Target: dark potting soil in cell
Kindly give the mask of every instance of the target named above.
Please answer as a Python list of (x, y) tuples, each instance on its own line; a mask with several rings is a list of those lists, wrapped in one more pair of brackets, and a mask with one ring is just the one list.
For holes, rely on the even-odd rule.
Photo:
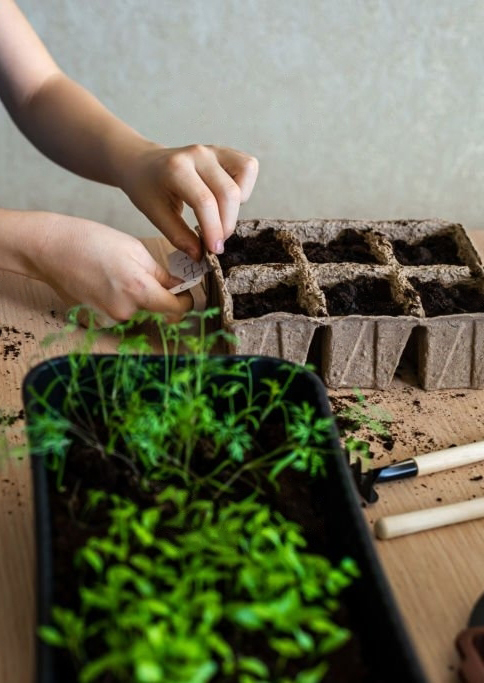
[(437, 234), (426, 237), (418, 243), (410, 244), (403, 240), (394, 240), (393, 245), (394, 253), (397, 261), (403, 265), (436, 265), (440, 264), (453, 265), (465, 265), (458, 253), (458, 248), (454, 239), (451, 235), (441, 234)]
[(388, 280), (381, 278), (373, 278), (359, 277), (354, 280), (346, 280), (339, 283), (330, 288), (323, 290), (326, 297), (329, 315), (333, 316), (348, 315), (388, 315), (395, 316), (404, 314), (402, 306), (394, 301)]
[(425, 313), (427, 317), (433, 317), (443, 315), (484, 312), (484, 291), (471, 284), (466, 283), (462, 283), (446, 287), (437, 281), (423, 282), (415, 278), (411, 278), (410, 281), (412, 285), (419, 293)]
[(339, 263), (346, 262), (370, 264), (378, 263), (362, 233), (352, 229), (348, 229), (341, 232), (339, 236), (330, 242), (325, 246), (319, 242), (307, 242), (303, 244), (303, 249), (305, 254), (309, 261), (316, 263)]
[(247, 237), (243, 238), (235, 234), (230, 237), (225, 243), (225, 252), (218, 257), (224, 276), (232, 266), (273, 263), (291, 263), (292, 260), (283, 247), (281, 242), (277, 240), (274, 229), (269, 228), (252, 237)]
[(256, 317), (260, 317), (266, 314), (274, 312), (286, 312), (298, 314), (308, 314), (299, 304), (297, 298), (297, 286), (291, 286), (284, 284), (280, 284), (275, 287), (271, 288), (259, 293), (246, 293), (233, 295), (233, 307), (235, 319), (246, 319)]

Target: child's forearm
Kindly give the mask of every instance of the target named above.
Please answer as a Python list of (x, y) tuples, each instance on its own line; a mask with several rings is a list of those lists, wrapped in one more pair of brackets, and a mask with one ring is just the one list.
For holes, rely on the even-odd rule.
[(114, 116), (92, 95), (85, 89), (71, 80), (62, 72), (13, 0), (0, 0), (0, 96), (15, 123), (39, 150), (64, 167), (80, 175), (111, 185), (120, 185), (119, 173), (129, 161), (131, 152), (137, 153), (149, 143), (133, 130)]
[(4, 270), (35, 278), (40, 279), (37, 263), (45, 247), (49, 234), (59, 217), (55, 214), (37, 211), (18, 211), (0, 208), (0, 270)]
[(135, 205), (173, 244), (196, 260), (202, 257), (202, 243), (182, 217), (184, 204), (191, 207), (199, 224), (204, 247), (215, 253), (222, 253), (225, 241), (234, 231), (240, 205), (250, 197), (257, 176), (258, 163), (255, 158), (233, 149), (211, 145), (191, 145), (174, 148), (167, 148), (146, 139), (112, 114), (92, 95), (62, 72), (13, 0), (0, 0), (0, 97), (18, 126), (40, 151), (65, 168), (84, 177), (121, 188)]
[(121, 171), (129, 167), (130, 159), (136, 156), (141, 150), (148, 149), (152, 144), (112, 114), (91, 94), (60, 71), (48, 78), (34, 95), (19, 108), (11, 110), (12, 117), (20, 129), (41, 152), (63, 167), (81, 176), (103, 183), (115, 186), (122, 186)]

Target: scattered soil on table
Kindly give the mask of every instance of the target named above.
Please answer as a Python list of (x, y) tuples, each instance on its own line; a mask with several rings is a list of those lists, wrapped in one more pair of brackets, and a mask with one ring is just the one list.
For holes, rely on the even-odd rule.
[(464, 283), (454, 285), (446, 287), (437, 281), (423, 282), (416, 278), (411, 278), (410, 281), (412, 285), (417, 291), (421, 298), (423, 308), (427, 317), (465, 313), (471, 313), (484, 312), (484, 289), (479, 289), (475, 285)]
[(327, 289), (322, 288), (326, 297), (329, 316), (358, 315), (383, 315), (398, 316), (404, 313), (402, 306), (393, 300), (390, 284), (388, 280), (381, 278), (373, 278), (359, 277), (353, 280), (346, 280)]
[(394, 240), (393, 246), (396, 259), (403, 265), (415, 266), (422, 265), (435, 265), (439, 264), (456, 265), (465, 265), (458, 253), (458, 247), (452, 235), (437, 234), (426, 237), (418, 243), (410, 244), (403, 240)]
[(395, 436), (390, 432), (392, 421), (392, 417), (377, 407), (370, 404), (365, 405), (364, 412), (371, 418), (378, 421), (386, 429), (386, 433), (378, 433), (364, 424), (351, 409), (360, 402), (356, 394), (350, 394), (339, 397), (331, 396), (330, 401), (333, 413), (335, 417), (336, 425), (341, 438), (341, 445), (344, 450), (344, 440), (350, 436), (356, 436), (370, 444), (370, 453), (369, 457), (373, 459), (374, 455), (371, 450), (371, 446), (379, 444), (387, 451), (391, 452), (395, 446), (396, 440)]
[(11, 357), (16, 358), (20, 356), (21, 351), (24, 340), (29, 340), (34, 339), (33, 333), (28, 331), (22, 331), (14, 326), (3, 325), (5, 326), (0, 326), (0, 352), (5, 360)]
[[(155, 504), (157, 494), (163, 487), (162, 482), (153, 482), (151, 491), (141, 490), (132, 469), (121, 460), (114, 457), (100, 459), (99, 452), (77, 443), (72, 446), (68, 455), (63, 491), (56, 490), (53, 473), (48, 473), (53, 535), (54, 577), (54, 602), (77, 610), (79, 602), (78, 598), (79, 578), (73, 569), (72, 560), (77, 549), (84, 544), (89, 536), (105, 534), (108, 524), (108, 510), (102, 506), (90, 512), (88, 518), (82, 517), (82, 511), (86, 509), (86, 490), (99, 489), (133, 499), (142, 510)], [(325, 524), (322, 515), (320, 491), (310, 487), (305, 474), (292, 470), (281, 473), (277, 490), (265, 484), (266, 500), (288, 518), (304, 526), (304, 534), (307, 541), (306, 552), (332, 554), (325, 536)], [(324, 683), (339, 683), (344, 680), (353, 683), (383, 683), (379, 677), (371, 676), (362, 660), (359, 638), (355, 636), (342, 648), (328, 657), (330, 668)], [(268, 649), (259, 633), (236, 634), (231, 625), (224, 632), (224, 637), (239, 651), (261, 658), (272, 671), (276, 669), (275, 653)], [(76, 681), (69, 654), (56, 650), (58, 680)], [(261, 447), (271, 450), (281, 439), (285, 428), (281, 425), (271, 425), (260, 436)], [(343, 605), (335, 619), (351, 629), (351, 617)], [(229, 495), (231, 500), (248, 496), (245, 484), (240, 491), (237, 483)], [(295, 660), (287, 665), (287, 675), (294, 681), (301, 661)], [(94, 640), (88, 653), (91, 658), (99, 656), (103, 651), (103, 645)], [(96, 679), (97, 683), (120, 683), (110, 672)], [(213, 679), (215, 683), (232, 683), (233, 678), (220, 675)], [(201, 462), (195, 456), (192, 462)], [(203, 450), (198, 455), (203, 457)]]
[(291, 263), (292, 259), (283, 247), (281, 242), (277, 239), (274, 229), (269, 228), (252, 237), (247, 237), (243, 238), (235, 234), (230, 237), (225, 243), (225, 252), (218, 257), (223, 272), (225, 276), (231, 267), (243, 265), (278, 263)]
[(23, 409), (16, 411), (7, 412), (0, 409), (0, 427), (8, 427), (13, 425), (19, 421), (23, 420), (25, 416)]
[(282, 283), (274, 287), (259, 293), (246, 293), (233, 295), (233, 313), (235, 319), (245, 319), (259, 317), (269, 313), (278, 312), (287, 312), (297, 314), (308, 314), (300, 305), (298, 301), (298, 289), (296, 285), (290, 286)]
[(370, 264), (378, 263), (378, 261), (371, 251), (370, 247), (363, 234), (351, 229), (347, 229), (342, 231), (338, 237), (330, 242), (325, 246), (319, 242), (307, 242), (303, 244), (303, 249), (306, 256), (310, 262), (319, 263), (344, 263), (342, 262)]

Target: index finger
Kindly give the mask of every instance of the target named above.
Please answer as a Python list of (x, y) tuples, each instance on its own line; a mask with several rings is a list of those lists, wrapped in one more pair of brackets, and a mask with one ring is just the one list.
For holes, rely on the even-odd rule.
[(190, 165), (184, 173), (173, 177), (170, 189), (176, 196), (192, 208), (199, 224), (205, 245), (212, 252), (218, 254), (223, 252), (224, 235), (218, 203), (213, 193), (199, 175), (194, 165)]
[(240, 188), (240, 199), (241, 203), (247, 202), (253, 190), (258, 175), (259, 163), (257, 159), (244, 153), (228, 148), (216, 148), (217, 159), (226, 172), (230, 175)]

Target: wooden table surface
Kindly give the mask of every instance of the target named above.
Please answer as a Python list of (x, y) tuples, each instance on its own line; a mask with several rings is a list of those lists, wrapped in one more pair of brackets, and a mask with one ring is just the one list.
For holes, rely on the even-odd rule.
[[(375, 541), (377, 550), (430, 683), (456, 683), (458, 659), (454, 647), (454, 637), (464, 627), (473, 603), (484, 590), (484, 519), (385, 541)], [(0, 683), (34, 683), (34, 637), (35, 611), (34, 578), (35, 565), (32, 498), (28, 458), (14, 460), (5, 458), (0, 463)], [(59, 332), (64, 324), (65, 307), (48, 286), (20, 276), (0, 272), (0, 352), (3, 356), (0, 366), (0, 422), (12, 424), (8, 429), (10, 443), (19, 446), (23, 443), (21, 403), (21, 384), (26, 371), (42, 359), (68, 352), (83, 333), (54, 341), (44, 348), (40, 342), (49, 334)], [(484, 439), (484, 390), (461, 390), (426, 392), (397, 377), (388, 391), (363, 391), (372, 410), (389, 412), (393, 419), (390, 430), (395, 443), (391, 451), (380, 437), (373, 435), (372, 448), (378, 465), (424, 452)], [(484, 465), (479, 464), (418, 478), (379, 486), (379, 501), (364, 508), (369, 526), (381, 516), (484, 496)], [(348, 389), (329, 392), (335, 408), (341, 409), (350, 404), (354, 395)], [(164, 260), (164, 242), (148, 238), (145, 242), (156, 259)], [(102, 352), (114, 351), (115, 341), (106, 334), (97, 343), (96, 350)], [(477, 248), (484, 256), (484, 237), (483, 233), (470, 233)]]

